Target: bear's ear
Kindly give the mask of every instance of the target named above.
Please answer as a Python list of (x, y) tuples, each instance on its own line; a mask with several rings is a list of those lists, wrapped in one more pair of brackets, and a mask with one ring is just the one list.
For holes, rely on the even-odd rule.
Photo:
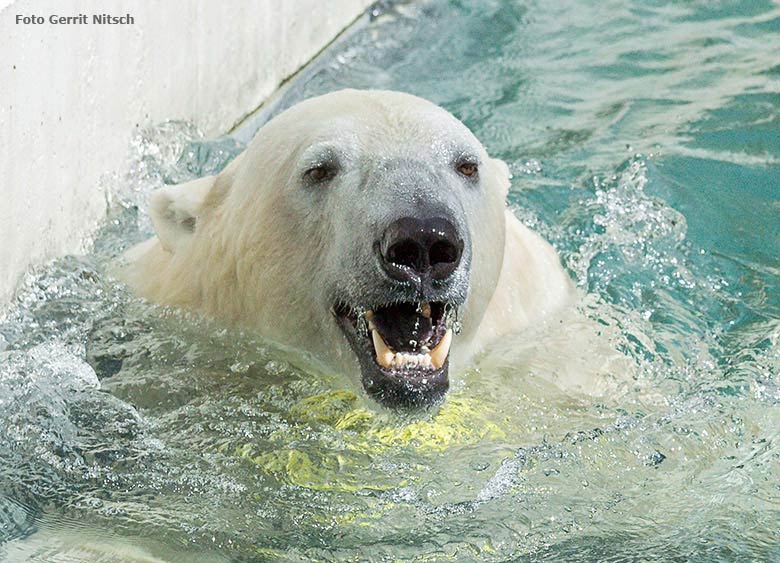
[(490, 158), (490, 163), (494, 171), (497, 182), (503, 197), (506, 197), (509, 191), (511, 175), (508, 165), (503, 160), (495, 158)]
[(182, 184), (164, 187), (154, 192), (150, 200), (150, 215), (158, 238), (166, 251), (174, 253), (182, 247), (193, 235), (197, 227), (198, 219), (202, 211), (205, 198), (213, 186), (216, 177), (210, 176)]

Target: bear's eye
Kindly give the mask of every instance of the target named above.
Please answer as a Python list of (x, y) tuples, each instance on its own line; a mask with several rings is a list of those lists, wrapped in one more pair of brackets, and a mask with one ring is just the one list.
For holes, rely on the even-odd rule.
[(470, 161), (463, 161), (457, 164), (457, 171), (461, 174), (467, 177), (472, 177), (476, 175), (478, 170), (478, 166), (476, 162)]
[(335, 176), (336, 170), (334, 166), (323, 164), (311, 168), (305, 172), (304, 176), (306, 180), (314, 184), (322, 183), (330, 179)]

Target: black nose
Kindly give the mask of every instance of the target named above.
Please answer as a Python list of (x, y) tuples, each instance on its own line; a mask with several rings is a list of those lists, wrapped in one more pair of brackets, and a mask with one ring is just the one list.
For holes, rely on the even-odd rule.
[(388, 274), (396, 280), (418, 282), (422, 279), (442, 280), (451, 275), (459, 265), (463, 251), (464, 243), (456, 228), (449, 220), (439, 217), (423, 219), (405, 217), (395, 221), (386, 229), (378, 246), (381, 261)]

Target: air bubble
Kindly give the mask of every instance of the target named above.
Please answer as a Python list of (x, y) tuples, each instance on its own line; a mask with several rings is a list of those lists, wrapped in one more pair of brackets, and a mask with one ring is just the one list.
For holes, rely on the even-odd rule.
[(368, 321), (364, 314), (359, 315), (357, 319), (357, 324), (356, 329), (358, 334), (362, 337), (368, 337), (369, 331)]

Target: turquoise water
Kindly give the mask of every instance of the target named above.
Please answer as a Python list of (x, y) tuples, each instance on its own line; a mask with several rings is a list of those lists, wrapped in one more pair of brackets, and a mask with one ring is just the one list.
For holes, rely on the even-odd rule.
[(775, 2), (679, 2), (522, 3), (463, 1), (398, 4), (347, 36), (290, 84), (271, 112), (306, 97), (343, 87), (390, 88), (413, 92), (444, 106), (467, 124), (492, 154), (506, 160), (513, 173), (510, 203), (520, 218), (555, 244), (574, 280), (591, 296), (585, 312), (619, 334), (613, 343), (636, 365), (634, 378), (609, 401), (563, 396), (516, 366), (466, 374), (439, 411), (408, 420), (368, 408), (340, 378), (300, 372), (293, 358), (252, 337), (134, 299), (105, 272), (112, 257), (151, 232), (147, 217), (138, 209), (151, 189), (218, 170), (242, 148), (232, 139), (205, 140), (188, 124), (168, 123), (143, 131), (132, 144), (130, 171), (114, 180), (112, 211), (87, 257), (66, 257), (29, 275), (0, 328), (0, 540), (88, 534), (144, 547), (154, 554), (174, 560), (297, 561), (761, 561), (780, 560), (780, 8)]

